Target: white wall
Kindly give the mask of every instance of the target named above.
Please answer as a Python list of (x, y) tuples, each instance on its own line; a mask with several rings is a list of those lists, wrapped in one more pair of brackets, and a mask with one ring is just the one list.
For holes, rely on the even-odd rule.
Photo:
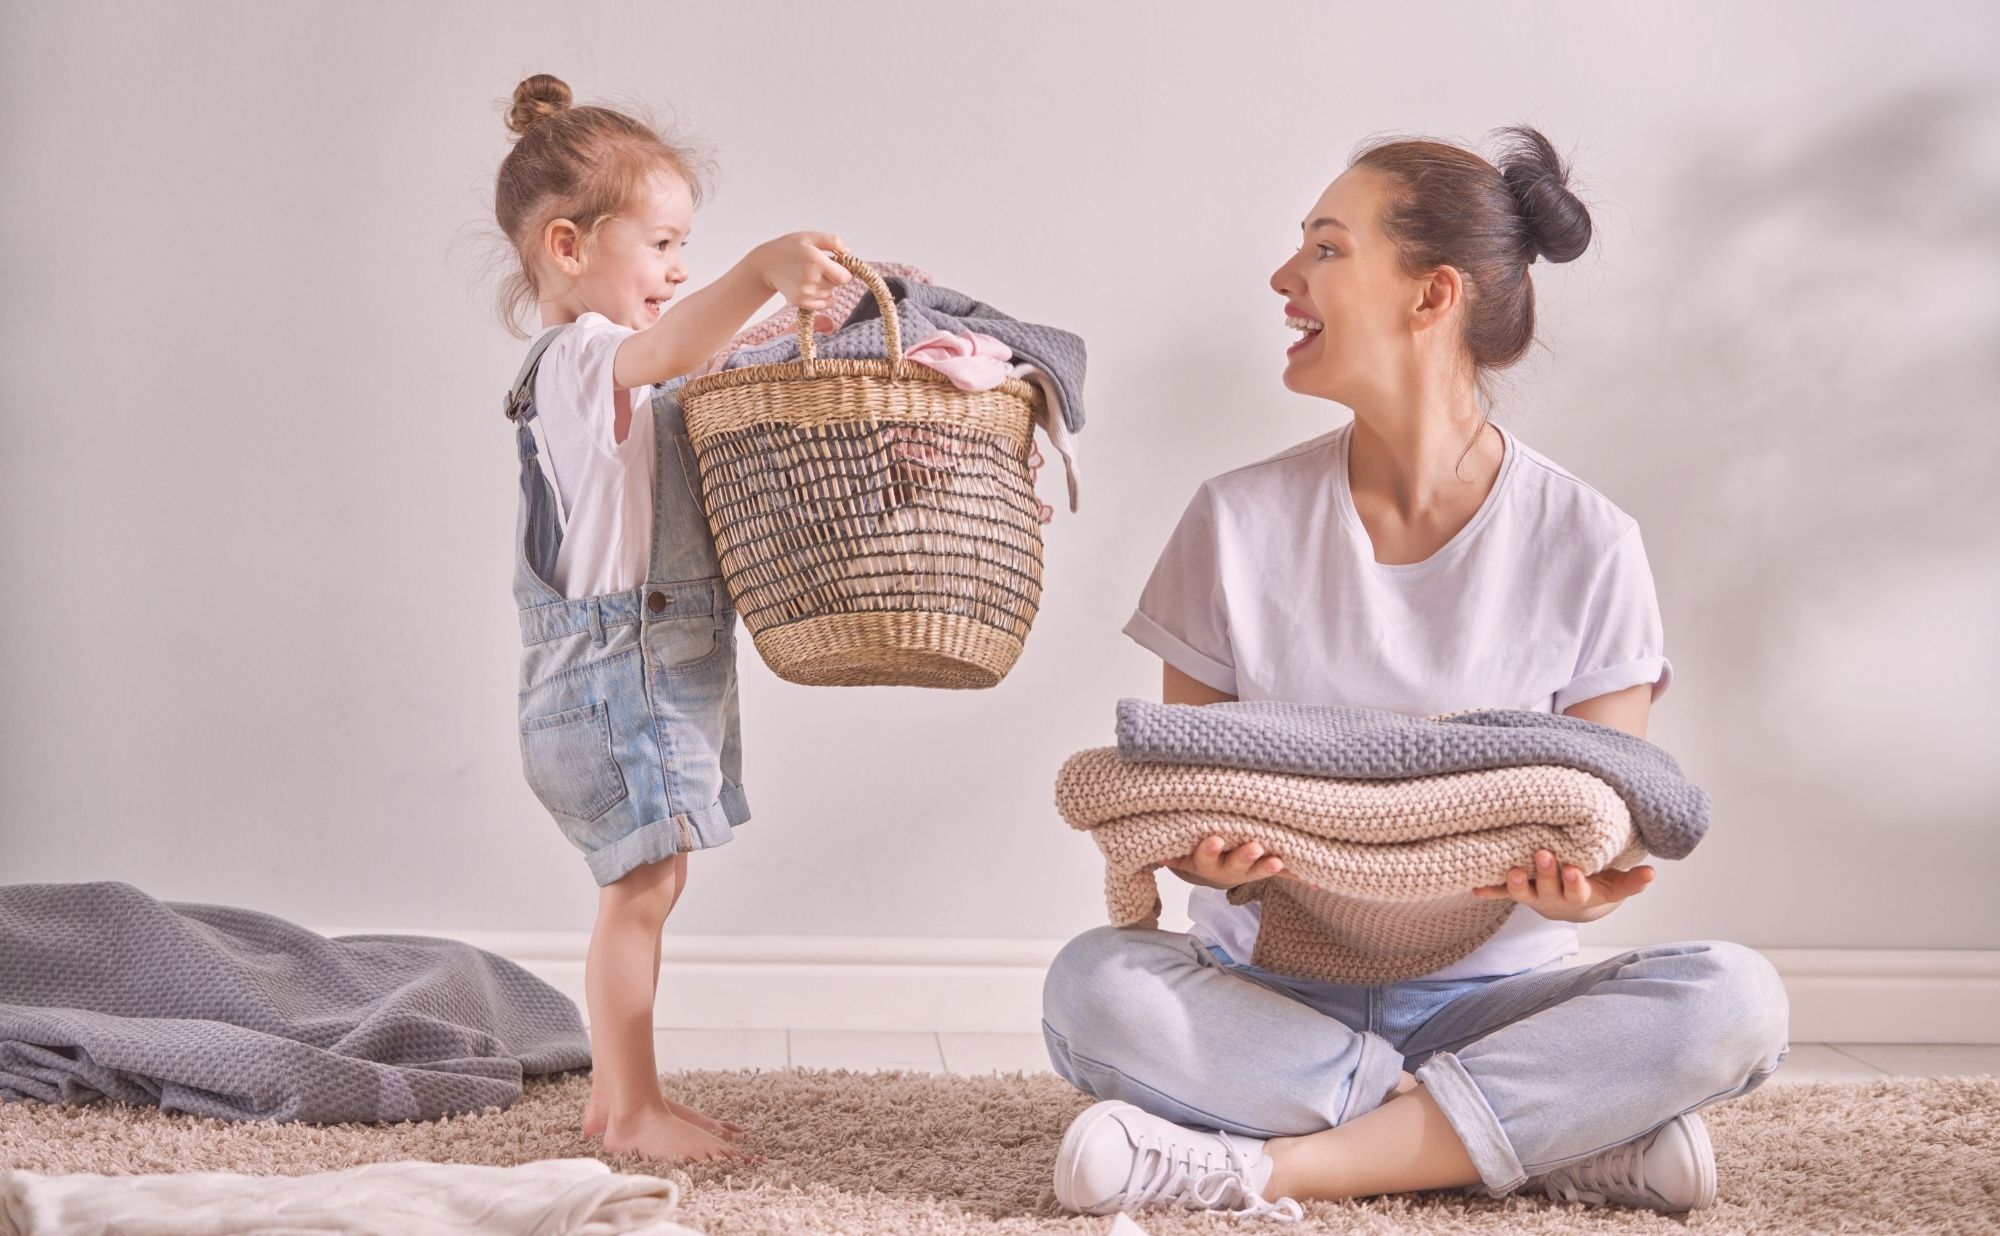
[(1315, 4), (701, 5), (9, 5), (0, 10), (0, 431), (0, 676), (0, 881), (128, 880), (161, 898), (248, 904), (310, 923), (558, 931), (588, 928), (596, 889), (521, 781), (514, 729), (515, 626), (508, 589), (515, 463), (497, 401), (521, 348), (490, 321), (475, 259), (505, 138), (498, 104), (524, 74), (551, 70), (580, 91), (674, 108), (716, 149), (723, 173), (690, 252), (700, 281), (780, 230), (832, 228), (863, 255), (922, 263), (943, 283), (1086, 336), (1091, 349), (1084, 514), (1051, 525), (1046, 603), (1017, 671), (990, 693), (808, 690), (778, 683), (744, 646), (746, 778), (757, 816), (731, 847), (703, 858), (670, 930), (711, 934), (1064, 937), (1101, 919), (1098, 858), (1052, 811), (1052, 774), (1067, 752), (1108, 741), (1115, 698), (1157, 691), (1158, 661), (1117, 634), (1159, 547), (1197, 481), (1337, 425), (1345, 411), (1281, 389), (1283, 331), (1266, 276), (1296, 242), (1297, 220), (1361, 139), (1388, 131), (1466, 138), (1527, 120), (1574, 154), (1600, 237), (1584, 261), (1536, 270), (1544, 346), (1512, 381), (1498, 417), (1637, 516), (1647, 534), (1677, 676), (1651, 731), (1713, 793), (1717, 812), (1705, 845), (1591, 934), (1600, 944), (1720, 935), (1767, 947), (2000, 948), (2000, 783), (1993, 758), (2000, 505), (1995, 259), (2000, 255), (2000, 93), (1985, 72), (2000, 21), (1990, 5), (1375, 6)]

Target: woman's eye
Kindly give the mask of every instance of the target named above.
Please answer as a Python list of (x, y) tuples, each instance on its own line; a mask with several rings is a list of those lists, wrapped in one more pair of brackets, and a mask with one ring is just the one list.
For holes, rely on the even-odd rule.
[(1317, 245), (1319, 253), (1322, 258), (1332, 256), (1338, 256), (1337, 252), (1325, 244)]

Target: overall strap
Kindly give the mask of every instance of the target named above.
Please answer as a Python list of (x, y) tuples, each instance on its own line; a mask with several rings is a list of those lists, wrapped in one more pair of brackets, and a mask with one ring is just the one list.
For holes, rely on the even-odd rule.
[(540, 360), (549, 346), (570, 324), (555, 326), (546, 331), (533, 342), (514, 382), (503, 399), (503, 410), (508, 421), (518, 421), (532, 406), (533, 383)]
[(531, 462), (540, 474), (556, 524), (558, 541), (567, 534), (567, 517), (533, 400), (535, 379), (541, 361), (551, 343), (570, 327), (567, 323), (547, 330), (533, 342), (516, 378), (503, 400), (503, 410), (508, 420), (516, 424), (518, 448), (524, 467)]

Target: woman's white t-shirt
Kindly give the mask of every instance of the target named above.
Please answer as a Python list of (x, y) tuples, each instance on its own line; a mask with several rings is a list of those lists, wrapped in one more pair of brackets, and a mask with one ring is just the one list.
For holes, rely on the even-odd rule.
[[(655, 457), (650, 385), (619, 391), (611, 380), (618, 346), (634, 331), (588, 311), (546, 349), (537, 373), (534, 394), (536, 413), (566, 521), (551, 584), (566, 598), (590, 597), (636, 588), (645, 583), (651, 557)], [(615, 438), (619, 400), (629, 400), (630, 423), (624, 442)]]
[[(1499, 426), (1506, 447), (1497, 479), (1479, 510), (1455, 536), (1421, 563), (1381, 565), (1348, 491), (1350, 423), (1317, 439), (1206, 481), (1193, 498), (1158, 561), (1124, 633), (1191, 677), (1243, 700), (1276, 700), (1382, 709), (1420, 716), (1485, 707), (1559, 712), (1580, 701), (1650, 682), (1657, 700), (1671, 679), (1654, 585), (1636, 522), (1609, 500)], [(1577, 952), (1578, 929), (1519, 905), (1498, 932), (1471, 954), (1423, 978), (1451, 978), (1515, 973)], [(1247, 962), (1257, 935), (1259, 906), (1231, 906), (1221, 890), (1194, 888), (1188, 906), (1196, 935)]]

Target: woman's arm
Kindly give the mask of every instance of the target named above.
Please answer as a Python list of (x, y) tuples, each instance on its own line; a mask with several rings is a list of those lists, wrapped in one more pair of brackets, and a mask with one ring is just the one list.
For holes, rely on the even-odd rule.
[[(1548, 850), (1537, 853), (1538, 870), (1532, 874), (1515, 867), (1504, 884), (1475, 888), (1476, 897), (1508, 897), (1532, 906), (1546, 918), (1586, 923), (1608, 913), (1625, 899), (1643, 890), (1652, 880), (1655, 870), (1647, 864), (1623, 871), (1611, 867), (1590, 876), (1570, 864), (1557, 868)], [(1645, 683), (1578, 702), (1564, 710), (1564, 714), (1618, 729), (1644, 739), (1654, 684)]]
[[(1231, 847), (1220, 835), (1209, 835), (1188, 855), (1164, 861), (1162, 865), (1187, 882), (1207, 887), (1228, 889), (1241, 884), (1283, 874), (1283, 864), (1277, 856), (1266, 854), (1261, 844), (1253, 842)], [(1162, 697), (1164, 703), (1201, 705), (1234, 701), (1236, 697), (1218, 691), (1184, 673), (1171, 664), (1164, 662)]]
[(1623, 690), (1580, 701), (1564, 710), (1564, 714), (1618, 729), (1643, 739), (1645, 735), (1652, 697), (1653, 683), (1643, 683)]
[(1193, 678), (1169, 663), (1163, 662), (1163, 676), (1162, 699), (1165, 704), (1181, 704), (1204, 705), (1222, 702), (1234, 702), (1237, 697), (1220, 692)]

